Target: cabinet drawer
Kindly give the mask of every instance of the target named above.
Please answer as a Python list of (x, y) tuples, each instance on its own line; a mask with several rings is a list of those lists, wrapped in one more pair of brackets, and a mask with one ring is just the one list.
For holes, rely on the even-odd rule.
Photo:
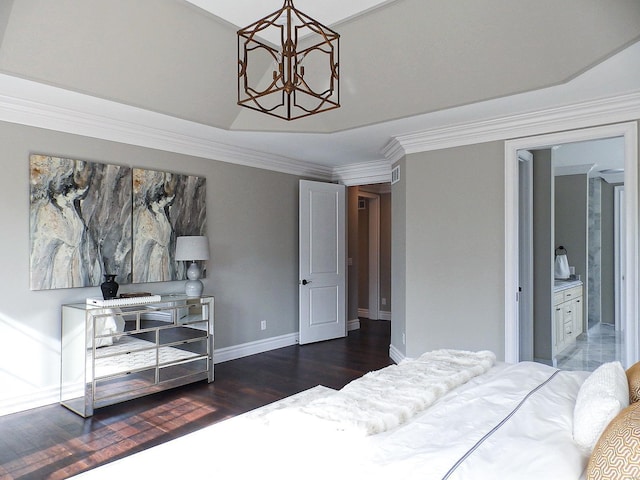
[(558, 292), (554, 294), (553, 301), (553, 305), (556, 306), (564, 302), (564, 292)]
[(95, 381), (94, 401), (98, 402), (105, 399), (116, 397), (123, 395), (128, 395), (133, 391), (150, 388), (156, 383), (155, 368), (129, 373), (109, 378), (101, 379)]
[[(145, 333), (125, 334), (118, 334), (107, 337), (102, 336), (103, 346), (99, 347), (95, 349), (95, 360), (116, 355), (127, 354), (147, 350), (151, 348), (155, 348), (156, 344), (155, 332), (143, 332)], [(103, 341), (108, 338), (107, 342)]]
[(158, 350), (158, 362), (160, 365), (164, 365), (193, 359), (197, 357), (208, 356), (207, 343), (206, 339), (197, 340), (185, 341), (181, 344), (169, 346), (161, 346)]
[(573, 332), (573, 323), (572, 321), (570, 322), (566, 322), (564, 325), (564, 329), (565, 335), (571, 335)]
[(198, 359), (179, 363), (160, 368), (159, 373), (159, 382), (163, 382), (207, 372), (208, 366), (208, 358), (200, 358)]
[[(208, 334), (205, 321), (204, 328), (195, 328), (184, 326), (178, 326), (171, 328), (166, 328), (159, 331), (159, 345), (167, 345), (176, 344), (181, 342), (206, 338)], [(201, 322), (198, 326), (203, 325)]]
[(583, 287), (579, 286), (577, 287), (573, 287), (568, 289), (563, 292), (564, 296), (564, 301), (569, 301), (579, 297), (582, 296), (582, 288)]

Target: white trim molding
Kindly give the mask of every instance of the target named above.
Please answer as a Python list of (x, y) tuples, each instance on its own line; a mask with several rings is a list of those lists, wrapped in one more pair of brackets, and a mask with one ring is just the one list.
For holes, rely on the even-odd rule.
[[(640, 118), (640, 92), (631, 93), (512, 115), (508, 114), (488, 118), (481, 113), (472, 121), (454, 123), (446, 118), (434, 121), (433, 128), (416, 132), (394, 135), (381, 152), (384, 159), (342, 166), (332, 167), (267, 153), (237, 145), (237, 133), (112, 101), (0, 73), (0, 121), (13, 123), (193, 156), (296, 175), (326, 181), (337, 181), (349, 186), (391, 182), (391, 166), (407, 154), (486, 142), (634, 120)], [(460, 108), (465, 112), (469, 109), (482, 111), (490, 102)]]
[(0, 401), (0, 416), (6, 415), (44, 406), (58, 403), (60, 400), (60, 384), (55, 384), (57, 385), (47, 387), (31, 393), (13, 397), (6, 398)]
[(298, 333), (293, 333), (275, 337), (273, 337), (256, 341), (214, 350), (214, 362), (215, 364), (237, 359), (256, 354), (298, 344)]
[(350, 165), (335, 167), (333, 170), (332, 179), (347, 186), (387, 183), (391, 181), (391, 163), (387, 160), (379, 160), (381, 161), (364, 162)]
[(626, 195), (625, 214), (627, 223), (626, 246), (626, 287), (625, 291), (626, 319), (624, 327), (624, 362), (628, 366), (639, 360), (640, 346), (638, 319), (639, 291), (638, 208), (638, 128), (637, 121), (629, 122), (522, 138), (505, 142), (505, 281), (504, 301), (505, 305), (505, 361), (512, 363), (519, 362), (519, 329), (517, 296), (518, 286), (518, 150), (547, 147), (564, 143), (579, 142), (604, 138), (623, 137), (625, 145), (625, 170), (624, 174)]
[(491, 119), (461, 123), (409, 134), (395, 136), (383, 149), (383, 153), (388, 160), (393, 163), (409, 154), (508, 139), (590, 127), (598, 125), (631, 121), (640, 118), (640, 91), (604, 99), (592, 100), (579, 103), (520, 114), (503, 116)]
[(397, 365), (401, 362), (406, 358), (404, 354), (397, 348), (394, 345), (390, 345), (389, 350), (389, 356)]
[[(262, 152), (232, 144), (234, 133), (220, 129), (123, 104), (27, 80), (0, 74), (0, 121), (25, 125), (133, 145), (253, 167), (329, 181), (332, 177), (333, 168)], [(228, 138), (227, 144), (211, 138)]]
[(585, 164), (583, 165), (577, 165), (557, 167), (554, 168), (554, 175), (557, 176), (573, 175), (582, 174), (587, 175), (592, 171), (596, 164)]
[(355, 319), (348, 320), (347, 325), (347, 331), (351, 331), (360, 329), (361, 326), (359, 317)]

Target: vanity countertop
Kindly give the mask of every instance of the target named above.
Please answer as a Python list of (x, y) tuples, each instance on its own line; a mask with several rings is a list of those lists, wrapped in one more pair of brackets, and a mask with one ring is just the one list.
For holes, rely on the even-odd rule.
[(554, 279), (554, 292), (558, 292), (574, 287), (583, 285), (583, 281), (575, 279), (562, 280)]

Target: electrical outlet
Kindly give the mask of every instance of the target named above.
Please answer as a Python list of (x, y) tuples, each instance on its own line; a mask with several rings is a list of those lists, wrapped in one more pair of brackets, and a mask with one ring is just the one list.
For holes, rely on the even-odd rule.
[(406, 336), (404, 332), (403, 331), (402, 337), (402, 341), (403, 345), (406, 345)]
[(383, 297), (381, 300), (382, 305), (385, 306), (387, 305), (387, 299)]
[(262, 330), (266, 330), (267, 326), (267, 324), (266, 320), (262, 320), (260, 325), (261, 329)]

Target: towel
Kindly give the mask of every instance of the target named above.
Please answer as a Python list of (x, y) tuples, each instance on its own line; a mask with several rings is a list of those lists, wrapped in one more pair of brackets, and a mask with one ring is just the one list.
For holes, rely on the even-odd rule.
[(556, 279), (567, 279), (570, 277), (570, 273), (568, 261), (566, 254), (558, 254), (555, 259), (555, 267), (554, 271)]

